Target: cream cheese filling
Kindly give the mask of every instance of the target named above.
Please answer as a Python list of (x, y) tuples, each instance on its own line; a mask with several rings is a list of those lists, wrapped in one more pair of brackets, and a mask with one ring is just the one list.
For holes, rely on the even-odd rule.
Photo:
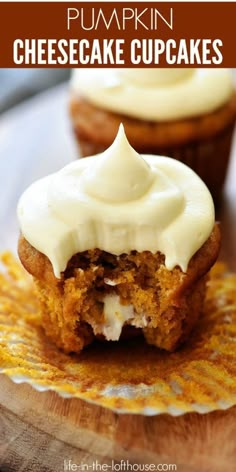
[(122, 329), (126, 322), (130, 325), (139, 328), (143, 328), (148, 325), (144, 315), (137, 317), (133, 305), (130, 304), (128, 305), (121, 304), (119, 295), (113, 294), (106, 294), (103, 300), (104, 306), (104, 314), (105, 322), (101, 325), (96, 327), (96, 334), (103, 334), (108, 341), (114, 341), (119, 340), (122, 330)]
[(118, 295), (110, 294), (105, 296), (103, 301), (104, 305), (104, 311), (105, 323), (99, 327), (100, 331), (105, 337), (108, 340), (113, 340), (111, 341), (119, 340), (125, 322), (129, 321), (134, 318), (134, 309), (132, 305), (122, 305), (120, 302), (120, 298)]

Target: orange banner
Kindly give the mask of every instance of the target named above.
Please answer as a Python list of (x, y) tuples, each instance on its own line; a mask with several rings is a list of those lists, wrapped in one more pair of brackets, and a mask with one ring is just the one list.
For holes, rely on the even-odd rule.
[(0, 25), (2, 38), (0, 42), (0, 67), (110, 67), (114, 65), (118, 67), (192, 67), (196, 66), (207, 67), (236, 67), (236, 56), (234, 52), (236, 41), (236, 2), (180, 2), (176, 3), (162, 2), (51, 2), (12, 2), (8, 3), (0, 2)]

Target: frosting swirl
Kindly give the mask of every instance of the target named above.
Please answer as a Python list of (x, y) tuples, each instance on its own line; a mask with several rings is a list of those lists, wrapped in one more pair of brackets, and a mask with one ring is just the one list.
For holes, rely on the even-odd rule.
[(139, 84), (141, 86), (157, 87), (159, 86), (163, 87), (172, 85), (184, 80), (188, 79), (194, 75), (195, 71), (194, 69), (179, 69), (159, 68), (153, 68), (149, 69), (141, 68), (136, 68), (134, 69), (119, 69), (119, 75), (126, 80)]
[(71, 84), (72, 91), (81, 94), (92, 103), (104, 109), (142, 119), (157, 121), (168, 121), (182, 119), (212, 112), (226, 103), (230, 98), (233, 92), (233, 82), (232, 75), (228, 69), (180, 69), (171, 68), (165, 69), (161, 68), (147, 69), (73, 69)]
[(141, 156), (129, 145), (122, 124), (115, 141), (103, 154), (76, 161), (68, 165), (60, 171), (36, 182), (29, 187), (21, 197), (18, 206), (18, 215), (22, 233), (29, 243), (48, 257), (52, 264), (56, 277), (60, 277), (60, 273), (64, 271), (70, 258), (76, 253), (96, 248), (118, 255), (135, 250), (140, 251), (162, 252), (165, 256), (165, 265), (170, 270), (177, 265), (186, 271), (189, 260), (208, 238), (214, 225), (214, 208), (211, 196), (206, 186), (192, 170), (177, 160), (160, 156)]

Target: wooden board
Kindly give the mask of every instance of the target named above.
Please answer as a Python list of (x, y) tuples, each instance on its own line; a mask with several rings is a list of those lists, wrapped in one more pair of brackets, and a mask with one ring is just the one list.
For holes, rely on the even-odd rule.
[[(5, 376), (0, 375), (0, 472), (18, 471), (57, 472), (67, 470), (100, 470), (98, 464), (107, 465), (107, 470), (128, 470), (121, 461), (127, 461), (131, 464), (164, 464), (162, 470), (167, 470), (167, 465), (176, 465), (178, 472), (236, 472), (236, 407), (223, 412), (215, 412), (207, 415), (189, 414), (176, 418), (165, 415), (154, 417), (144, 417), (136, 415), (118, 415), (108, 410), (77, 400), (59, 398), (57, 394), (50, 392), (39, 393), (26, 384), (16, 385)], [(21, 192), (35, 179), (59, 168), (74, 158), (77, 152), (71, 135), (66, 109), (66, 87), (58, 87), (4, 115), (0, 120), (0, 175), (2, 179), (0, 210), (0, 249), (10, 248), (15, 251), (18, 229), (15, 213), (16, 203)], [(222, 220), (223, 238), (221, 257), (230, 264), (231, 270), (236, 268), (236, 151), (231, 163), (224, 202), (218, 212), (218, 217)]]

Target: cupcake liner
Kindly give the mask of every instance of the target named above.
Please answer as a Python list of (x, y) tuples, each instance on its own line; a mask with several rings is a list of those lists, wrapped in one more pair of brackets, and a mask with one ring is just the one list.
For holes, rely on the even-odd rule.
[(3, 267), (0, 277), (0, 371), (11, 378), (15, 383), (27, 382), (39, 391), (52, 390), (63, 396), (79, 398), (113, 410), (120, 413), (136, 413), (146, 415), (154, 415), (166, 412), (174, 416), (189, 412), (207, 413), (216, 409), (226, 409), (236, 404), (236, 281), (236, 274), (227, 273), (224, 266), (217, 264), (213, 270), (209, 281), (204, 312), (195, 330), (184, 347), (176, 353), (166, 353), (148, 345), (141, 339), (137, 338), (130, 341), (111, 343), (95, 343), (78, 356), (65, 354), (59, 351), (46, 337), (40, 325), (40, 317), (32, 280), (9, 252), (2, 255)]

